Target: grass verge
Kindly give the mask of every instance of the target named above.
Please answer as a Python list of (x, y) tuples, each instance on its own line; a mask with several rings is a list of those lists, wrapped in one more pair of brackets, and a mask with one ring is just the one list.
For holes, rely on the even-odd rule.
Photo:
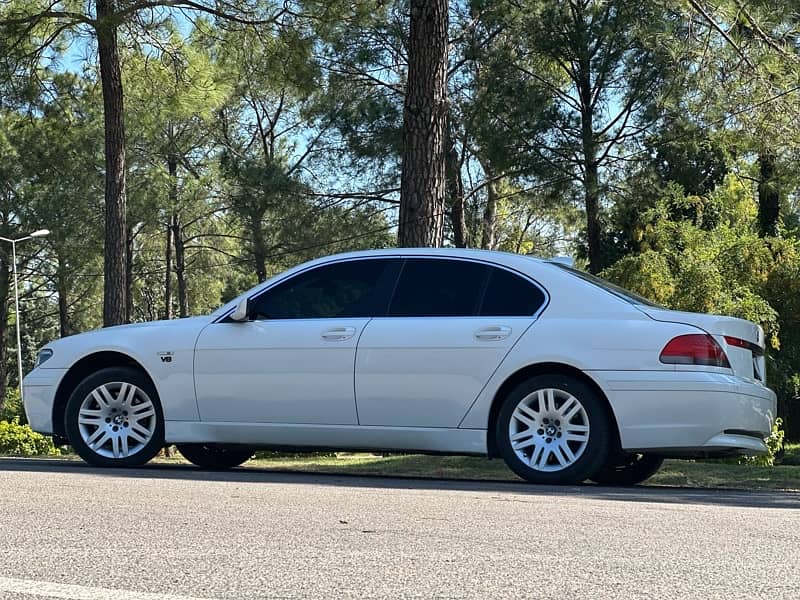
[[(293, 455), (264, 453), (261, 457), (248, 461), (245, 466), (264, 470), (351, 475), (366, 475), (502, 481), (519, 481), (518, 477), (499, 459), (491, 460), (477, 457), (409, 455), (378, 455), (363, 453), (341, 453), (334, 455)], [(786, 448), (783, 464), (772, 467), (731, 464), (709, 461), (667, 460), (661, 470), (645, 483), (650, 486), (686, 487), (721, 489), (777, 490), (800, 491), (800, 444), (789, 444)], [(177, 451), (172, 457), (157, 456), (153, 462), (164, 464), (187, 464)], [(65, 460), (80, 460), (75, 454), (67, 454), (59, 458)]]
[[(517, 476), (505, 466), (501, 459), (489, 460), (484, 458), (412, 455), (397, 455), (383, 456), (367, 454), (341, 454), (336, 456), (280, 456), (253, 459), (246, 465), (267, 470), (287, 470), (316, 473), (471, 479), (478, 480), (518, 480)], [(654, 477), (647, 481), (647, 485), (732, 489), (788, 490), (800, 491), (800, 465), (783, 465), (767, 467), (695, 461), (667, 460), (662, 468)]]

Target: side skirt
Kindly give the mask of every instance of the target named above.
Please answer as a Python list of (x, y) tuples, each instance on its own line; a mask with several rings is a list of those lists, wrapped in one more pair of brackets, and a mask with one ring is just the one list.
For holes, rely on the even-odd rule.
[(487, 455), (487, 443), (486, 430), (445, 428), (387, 427), (369, 426), (260, 423), (166, 421), (166, 443), (217, 443), (251, 445), (256, 447), (316, 451), (324, 450), (395, 451), (446, 454)]

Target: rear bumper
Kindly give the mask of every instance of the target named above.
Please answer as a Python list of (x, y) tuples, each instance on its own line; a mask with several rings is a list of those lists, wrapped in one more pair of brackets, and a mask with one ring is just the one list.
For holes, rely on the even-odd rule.
[(683, 456), (718, 456), (732, 454), (759, 454), (767, 451), (764, 439), (769, 435), (776, 415), (777, 403), (776, 395), (770, 389), (755, 383), (722, 373), (691, 371), (644, 372), (640, 371), (597, 371), (589, 373), (605, 391), (616, 417), (623, 449), (629, 451), (641, 450), (656, 451), (666, 455)]
[(49, 435), (54, 433), (52, 418), (53, 405), (58, 385), (66, 372), (66, 369), (56, 369), (38, 368), (31, 372), (23, 379), (24, 406), (29, 425), (35, 431)]

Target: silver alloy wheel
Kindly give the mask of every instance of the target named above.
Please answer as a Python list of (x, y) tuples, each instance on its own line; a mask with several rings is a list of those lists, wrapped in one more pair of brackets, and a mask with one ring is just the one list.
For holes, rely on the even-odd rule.
[(523, 398), (514, 409), (509, 424), (509, 439), (512, 449), (523, 463), (534, 470), (545, 472), (560, 471), (573, 465), (581, 456), (588, 445), (590, 428), (588, 415), (584, 407), (578, 399), (564, 390), (549, 388), (534, 391)]
[(128, 382), (111, 382), (101, 385), (88, 394), (81, 404), (78, 415), (78, 427), (82, 440), (91, 450), (100, 456), (118, 459), (136, 454), (152, 440), (156, 429), (157, 415), (152, 401), (142, 389)]

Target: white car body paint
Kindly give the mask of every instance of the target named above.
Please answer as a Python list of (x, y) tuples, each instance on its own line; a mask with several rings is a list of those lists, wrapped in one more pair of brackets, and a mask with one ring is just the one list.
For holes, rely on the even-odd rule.
[[(669, 311), (633, 304), (546, 261), (514, 254), (454, 249), (394, 249), (343, 254), (302, 264), (260, 285), (207, 316), (110, 328), (61, 339), (47, 345), (54, 355), (25, 378), (26, 411), (33, 429), (47, 434), (55, 431), (52, 415), (57, 389), (68, 370), (81, 359), (103, 350), (125, 354), (140, 364), (155, 383), (165, 414), (167, 442), (243, 443), (279, 447), (410, 450), (449, 453), (486, 454), (492, 404), (504, 382), (521, 369), (550, 362), (580, 370), (599, 387), (611, 407), (623, 449), (660, 451), (680, 456), (727, 451), (758, 453), (767, 450), (763, 442), (775, 418), (776, 396), (755, 375), (764, 359), (725, 342), (728, 334), (764, 348), (764, 334), (757, 325), (740, 319)], [(523, 275), (545, 290), (548, 301), (534, 317), (382, 317), (358, 319), (311, 319), (278, 321), (220, 322), (244, 298), (250, 298), (298, 273), (331, 262), (378, 257), (433, 257), (484, 262)], [(709, 332), (725, 350), (732, 368), (660, 363), (660, 351), (675, 336)], [(171, 351), (171, 361), (161, 361)]]

